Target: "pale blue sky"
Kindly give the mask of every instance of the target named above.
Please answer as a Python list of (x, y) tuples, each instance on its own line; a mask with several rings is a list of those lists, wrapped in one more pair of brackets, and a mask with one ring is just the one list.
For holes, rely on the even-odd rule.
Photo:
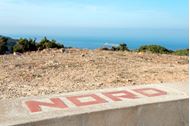
[[(74, 44), (70, 46), (83, 45), (86, 47), (85, 40), (92, 43), (90, 39), (96, 39), (92, 42), (102, 42), (97, 47), (106, 41), (111, 42), (113, 41), (118, 42), (123, 41), (129, 43), (131, 46), (138, 42), (139, 45), (145, 43), (152, 43), (166, 45), (164, 46), (175, 48), (182, 48), (187, 47), (188, 43), (188, 0), (0, 0), (0, 35), (4, 35), (14, 37), (36, 37), (41, 38), (42, 36), (46, 36), (57, 39), (60, 41), (65, 42), (69, 47), (72, 41)], [(79, 40), (85, 43), (83, 44), (78, 44)]]
[(188, 25), (188, 0), (0, 0), (0, 26), (7, 27), (15, 27), (19, 26), (24, 27), (32, 26), (51, 27), (82, 27), (105, 28), (186, 28)]

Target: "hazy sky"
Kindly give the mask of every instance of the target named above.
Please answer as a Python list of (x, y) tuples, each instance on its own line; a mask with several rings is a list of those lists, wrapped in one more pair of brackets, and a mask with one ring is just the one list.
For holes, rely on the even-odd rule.
[(164, 29), (188, 29), (188, 0), (0, 0), (0, 33), (7, 33), (26, 32), (27, 27), (29, 32), (31, 30), (37, 29), (38, 32), (44, 32), (43, 28), (47, 30), (53, 28), (61, 29), (84, 28), (131, 28)]

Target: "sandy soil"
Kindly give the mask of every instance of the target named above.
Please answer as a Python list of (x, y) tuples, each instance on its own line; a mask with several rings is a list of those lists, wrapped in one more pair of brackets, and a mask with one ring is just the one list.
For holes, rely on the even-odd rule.
[(173, 82), (180, 81), (188, 80), (188, 65), (189, 59), (185, 56), (163, 55), (142, 53), (102, 51), (98, 50), (88, 50), (72, 49), (68, 49), (63, 52), (62, 50), (46, 50), (39, 52), (33, 52), (27, 53), (20, 55), (4, 55), (0, 56), (0, 99), (13, 98), (19, 97), (30, 96), (53, 94), (57, 94), (65, 92), (69, 92), (83, 90), (87, 90), (111, 87), (118, 87), (128, 85), (155, 83)]

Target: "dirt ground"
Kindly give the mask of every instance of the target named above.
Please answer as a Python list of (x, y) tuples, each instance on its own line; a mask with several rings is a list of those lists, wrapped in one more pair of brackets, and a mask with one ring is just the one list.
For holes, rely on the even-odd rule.
[(52, 94), (56, 94), (75, 91), (96, 89), (112, 87), (119, 87), (129, 85), (143, 84), (156, 83), (162, 83), (169, 82), (184, 81), (188, 80), (188, 68), (189, 58), (186, 56), (164, 55), (152, 54), (145, 53), (125, 52), (118, 52), (95, 50), (65, 49), (67, 50), (58, 50), (49, 49), (38, 52), (32, 52), (19, 55), (0, 55), (0, 99), (15, 98), (19, 97), (32, 96), (38, 96)]

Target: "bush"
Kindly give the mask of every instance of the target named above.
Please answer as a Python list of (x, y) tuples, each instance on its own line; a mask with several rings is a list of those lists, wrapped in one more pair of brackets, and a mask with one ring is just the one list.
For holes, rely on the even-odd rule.
[(109, 51), (110, 49), (106, 47), (103, 47), (98, 49), (105, 51)]
[(130, 51), (127, 46), (127, 44), (123, 43), (122, 43), (117, 47), (114, 46), (110, 49), (113, 51)]
[(13, 47), (13, 52), (18, 52), (22, 53), (25, 52), (24, 49), (23, 45), (17, 44)]
[(189, 56), (189, 49), (183, 49), (181, 50), (177, 50), (173, 53), (180, 56)]
[(0, 53), (1, 55), (4, 54), (8, 51), (8, 47), (6, 45), (8, 40), (9, 39), (5, 37), (1, 37), (0, 40)]
[(20, 52), (21, 53), (29, 51), (36, 51), (37, 49), (36, 42), (35, 38), (34, 40), (32, 39), (28, 39), (30, 40), (26, 39), (20, 38), (15, 46), (13, 47), (13, 51), (16, 52)]
[(17, 43), (13, 48), (14, 53), (15, 52), (19, 52), (21, 53), (29, 51), (35, 51), (39, 49), (40, 50), (46, 49), (49, 48), (64, 48), (64, 46), (60, 44), (56, 43), (56, 41), (54, 40), (49, 41), (51, 40), (49, 40), (45, 37), (38, 43), (37, 44), (35, 39), (26, 39), (20, 38)]
[(64, 47), (63, 45), (58, 43), (54, 40), (50, 40), (52, 41), (48, 40), (45, 36), (40, 42), (40, 43), (37, 44), (37, 48), (40, 50), (46, 49), (49, 48), (59, 48), (57, 49), (61, 48), (65, 48)]
[(166, 54), (172, 53), (173, 51), (161, 46), (157, 45), (143, 45), (145, 46), (141, 46), (138, 50), (140, 52), (149, 52), (153, 53)]
[(0, 43), (7, 42), (8, 40), (8, 38), (6, 37), (0, 37)]
[(36, 39), (30, 39), (29, 38), (28, 43), (27, 51), (36, 51), (37, 49)]

